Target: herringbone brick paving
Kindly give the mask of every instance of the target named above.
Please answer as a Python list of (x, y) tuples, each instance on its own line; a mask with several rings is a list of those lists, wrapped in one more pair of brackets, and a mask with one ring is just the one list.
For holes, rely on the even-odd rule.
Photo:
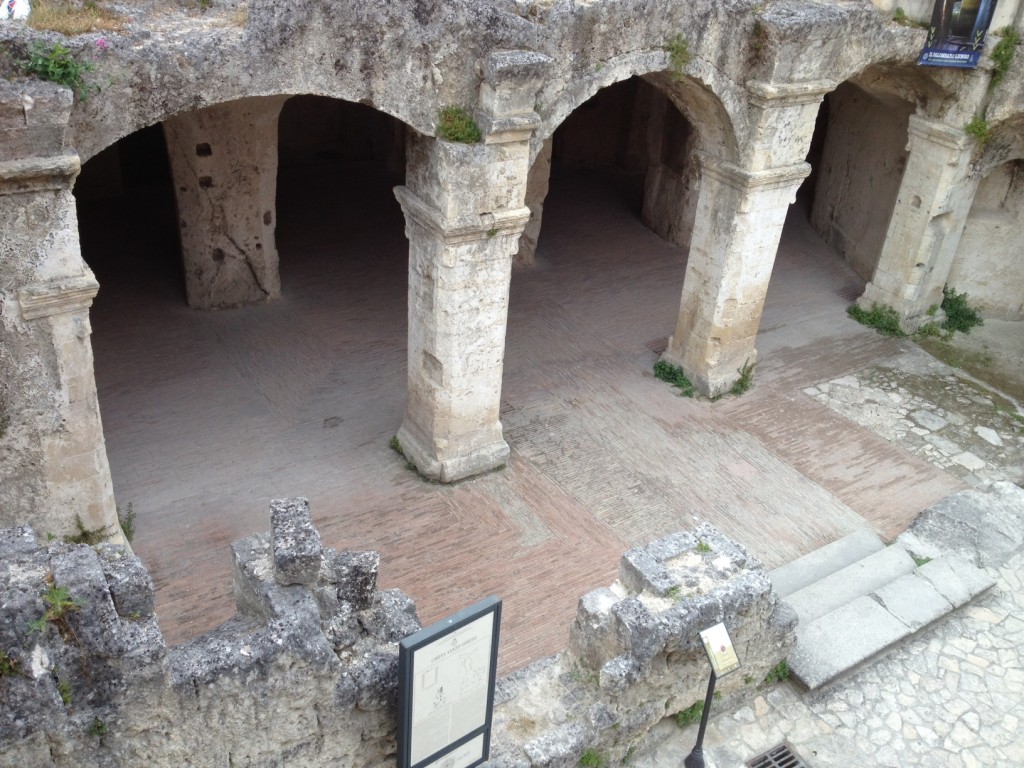
[(793, 215), (783, 239), (758, 340), (759, 361), (753, 389), (741, 399), (684, 400), (650, 373), (677, 312), (686, 254), (646, 231), (633, 214), (628, 187), (607, 173), (566, 173), (553, 179), (536, 266), (513, 272), (501, 416), (512, 455), (507, 469), (450, 487), (424, 483), (387, 447), (405, 408), (406, 250), (402, 218), (386, 180), (366, 167), (327, 168), (280, 180), (278, 237), (284, 297), (268, 306), (218, 312), (193, 312), (183, 302), (173, 237), (143, 200), (82, 206), (83, 249), (103, 286), (92, 314), (100, 400), (117, 498), (137, 511), (135, 548), (155, 576), (160, 625), (169, 643), (181, 642), (232, 615), (229, 542), (269, 528), (268, 501), (275, 496), (307, 495), (327, 546), (381, 551), (381, 585), (401, 587), (416, 600), (422, 621), (430, 623), (490, 593), (505, 598), (500, 667), (505, 673), (564, 646), (579, 595), (615, 579), (620, 553), (628, 547), (706, 519), (748, 546), (769, 566), (779, 565), (866, 524), (891, 537), (929, 504), (960, 486), (956, 480), (822, 407), (800, 389), (859, 368), (906, 343), (881, 338), (846, 319), (845, 308), (861, 281)]

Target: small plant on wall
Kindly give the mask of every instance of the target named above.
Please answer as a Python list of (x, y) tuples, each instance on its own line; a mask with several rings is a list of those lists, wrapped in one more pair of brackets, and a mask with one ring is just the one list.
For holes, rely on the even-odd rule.
[(91, 91), (98, 90), (97, 86), (86, 83), (85, 76), (94, 68), (90, 62), (80, 62), (72, 51), (59, 43), (48, 45), (44, 43), (36, 43), (30, 49), (28, 58), (20, 63), (24, 71), (41, 79), (57, 83), (71, 89), (80, 100), (86, 100)]
[(482, 138), (482, 134), (471, 114), (466, 108), (459, 106), (450, 106), (439, 110), (438, 117), (437, 135), (442, 139), (453, 142), (471, 144), (479, 143)]
[(669, 54), (670, 69), (677, 80), (683, 78), (685, 73), (685, 69), (692, 59), (688, 41), (681, 35), (676, 35), (665, 45), (665, 49)]

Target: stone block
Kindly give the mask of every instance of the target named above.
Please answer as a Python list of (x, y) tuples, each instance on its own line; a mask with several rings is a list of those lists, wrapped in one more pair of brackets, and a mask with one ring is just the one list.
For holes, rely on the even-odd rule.
[(612, 607), (621, 599), (608, 588), (600, 588), (587, 593), (579, 600), (575, 620), (570, 631), (570, 647), (583, 664), (592, 669), (599, 669), (602, 664), (619, 653), (616, 634), (611, 612)]
[(358, 691), (357, 706), (364, 711), (373, 711), (396, 707), (398, 691), (398, 646), (392, 646), (378, 649), (364, 655), (352, 667), (352, 675)]
[(910, 634), (910, 629), (870, 597), (863, 596), (799, 628), (797, 632), (797, 647), (788, 659), (791, 670), (812, 691), (830, 682)]
[(319, 576), (323, 551), (320, 535), (312, 523), (308, 500), (300, 497), (286, 499), (276, 499), (271, 502), (271, 520), (275, 578), (279, 584), (314, 584)]
[(660, 563), (646, 548), (635, 548), (625, 552), (620, 561), (620, 581), (627, 590), (634, 593), (649, 591), (663, 597), (667, 591), (677, 584), (671, 576), (661, 561)]
[(872, 597), (914, 632), (952, 610), (952, 605), (930, 582), (918, 573), (910, 573), (873, 592)]
[(372, 606), (359, 614), (359, 620), (366, 632), (378, 640), (388, 643), (396, 643), (419, 630), (421, 626), (416, 614), (414, 602), (400, 590), (392, 589), (376, 593)]
[(324, 559), (328, 580), (337, 587), (338, 599), (352, 604), (356, 610), (362, 610), (370, 606), (376, 589), (380, 560), (380, 554), (372, 551), (360, 552), (343, 551), (339, 553), (328, 549)]
[(588, 731), (581, 724), (571, 723), (552, 729), (540, 737), (525, 743), (524, 749), (532, 765), (536, 768), (570, 768), (578, 765), (579, 757), (590, 741)]
[(30, 526), (25, 525), (15, 528), (8, 528), (0, 530), (0, 560), (7, 560), (16, 556), (34, 552), (39, 547), (35, 534)]
[(612, 608), (616, 635), (620, 645), (629, 655), (643, 665), (651, 661), (665, 646), (666, 634), (664, 625), (635, 597), (617, 602)]
[(54, 587), (66, 589), (69, 597), (77, 606), (67, 614), (67, 625), (74, 637), (73, 641), (79, 652), (107, 658), (120, 654), (125, 650), (119, 622), (103, 570), (96, 552), (89, 546), (60, 544), (49, 547)]
[(858, 598), (911, 571), (916, 567), (914, 561), (900, 545), (892, 545), (856, 562), (809, 586), (787, 597), (787, 601), (797, 613), (802, 623), (808, 623)]
[(155, 588), (149, 572), (138, 558), (131, 554), (123, 546), (106, 543), (102, 543), (95, 548), (116, 610), (119, 616), (135, 620), (151, 618), (154, 614), (155, 606)]
[(988, 574), (961, 558), (954, 555), (947, 555), (924, 564), (918, 570), (918, 574), (927, 581), (955, 608), (963, 605), (993, 586), (995, 582)]
[(777, 594), (784, 597), (794, 593), (807, 586), (884, 548), (884, 544), (871, 528), (862, 528), (770, 572), (770, 577)]

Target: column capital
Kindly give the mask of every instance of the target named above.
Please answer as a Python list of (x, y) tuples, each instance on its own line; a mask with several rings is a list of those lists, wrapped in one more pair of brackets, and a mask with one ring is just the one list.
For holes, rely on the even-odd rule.
[(837, 83), (825, 80), (809, 81), (793, 83), (768, 83), (761, 81), (752, 80), (745, 83), (753, 105), (762, 108), (783, 107), (820, 102), (823, 97), (837, 87)]
[(398, 186), (393, 190), (406, 217), (414, 221), (430, 231), (447, 245), (453, 245), (491, 238), (497, 235), (519, 235), (530, 218), (530, 208), (524, 207), (470, 216), (464, 216), (453, 220), (445, 218), (440, 211), (425, 201), (406, 186)]
[(710, 175), (719, 181), (741, 192), (751, 192), (759, 190), (767, 190), (799, 185), (811, 172), (811, 167), (807, 162), (755, 171), (748, 170), (710, 154), (698, 150), (697, 154), (702, 173)]
[(552, 59), (546, 55), (531, 51), (511, 50), (494, 52), (478, 63), (478, 71), (481, 77), (480, 95), (481, 127), (485, 135), (484, 143), (495, 144), (529, 140), (532, 133), (542, 122), (535, 110), (537, 92), (552, 63)]
[(969, 147), (972, 140), (962, 129), (953, 127), (936, 120), (914, 114), (909, 117), (908, 133), (911, 138), (918, 138), (960, 152), (966, 151)]
[(87, 310), (90, 306), (99, 289), (99, 285), (92, 273), (78, 276), (59, 278), (49, 281), (26, 285), (19, 290), (18, 297), (23, 320), (28, 321), (59, 314)]
[(0, 195), (7, 195), (29, 193), (51, 190), (70, 189), (82, 166), (77, 152), (44, 158), (32, 157), (0, 162)]

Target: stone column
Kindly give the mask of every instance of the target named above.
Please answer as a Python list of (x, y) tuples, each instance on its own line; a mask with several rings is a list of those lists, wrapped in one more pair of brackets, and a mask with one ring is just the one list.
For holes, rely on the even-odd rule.
[(757, 358), (754, 344), (777, 250), (788, 209), (810, 168), (805, 161), (820, 101), (831, 85), (819, 82), (781, 85), (751, 83), (751, 138), (741, 155), (743, 167), (704, 152), (697, 153), (702, 168), (696, 215), (676, 328), (662, 359), (681, 367), (700, 393), (713, 397), (729, 390), (739, 377), (742, 367), (754, 365)]
[(99, 286), (80, 254), (75, 203), (71, 190), (80, 168), (78, 155), (64, 147), (64, 134), (72, 102), (70, 91), (41, 83), (0, 86), (0, 218), (3, 222), (3, 236), (0, 240), (0, 526), (30, 523), (40, 535), (75, 535), (83, 528), (119, 542), (123, 540), (116, 513), (95, 385), (88, 310)]
[(499, 410), (512, 257), (531, 212), (524, 204), (529, 166), (529, 139), (539, 120), (532, 107), (548, 58), (532, 53), (504, 52), (492, 54), (482, 66), (483, 81), (478, 118), (485, 137), (483, 144), (465, 145), (418, 135), (409, 137), (406, 186), (395, 189), (406, 218), (406, 233), (410, 243), (408, 307), (408, 402), (398, 439), (408, 459), (426, 476), (447, 483), (493, 469), (506, 462), (510, 450), (503, 438)]
[(910, 117), (909, 129), (908, 160), (877, 267), (858, 304), (867, 309), (876, 304), (892, 307), (900, 314), (902, 328), (910, 333), (935, 316), (928, 316), (929, 307), (941, 305), (942, 289), (950, 270), (978, 183), (970, 174), (974, 143), (962, 130), (915, 115)]
[(281, 296), (275, 235), (278, 152), (278, 116), (287, 96), (248, 98), (177, 115), (163, 122), (177, 203), (188, 304), (196, 309), (221, 309), (261, 303)]

